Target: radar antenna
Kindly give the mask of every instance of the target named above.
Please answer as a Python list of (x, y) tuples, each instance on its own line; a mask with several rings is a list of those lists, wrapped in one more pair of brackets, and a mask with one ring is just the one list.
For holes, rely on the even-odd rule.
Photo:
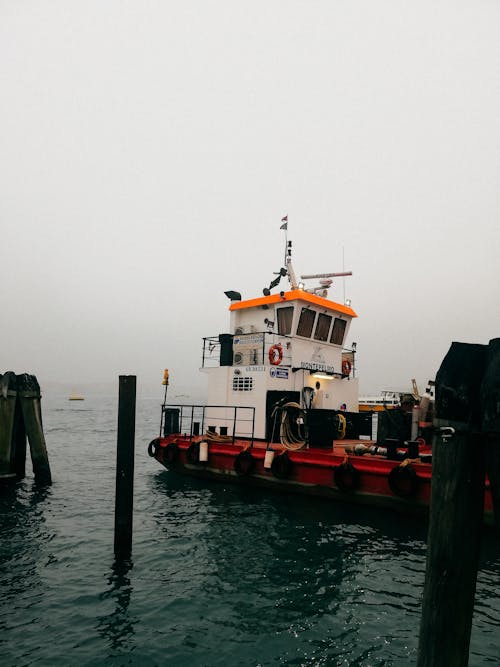
[(333, 283), (332, 278), (337, 277), (349, 276), (352, 275), (352, 271), (344, 272), (334, 272), (318, 274), (313, 274), (301, 275), (301, 280), (315, 279), (319, 279), (319, 286), (311, 288), (304, 290), (314, 294), (321, 293), (322, 296), (326, 297), (329, 289)]

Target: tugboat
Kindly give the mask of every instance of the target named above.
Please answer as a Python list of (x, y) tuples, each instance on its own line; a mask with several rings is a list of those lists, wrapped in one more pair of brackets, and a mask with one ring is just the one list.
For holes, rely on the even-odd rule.
[[(352, 322), (357, 316), (349, 301), (338, 303), (327, 298), (334, 277), (347, 276), (352, 272), (303, 275), (297, 280), (292, 263), (292, 242), (285, 239), (285, 262), (261, 296), (246, 300), (236, 290), (224, 292), (229, 300), (229, 332), (203, 338), (201, 371), (208, 375), (207, 405), (174, 404), (167, 401), (169, 373), (164, 374), (165, 395), (161, 410), (160, 434), (148, 444), (148, 454), (169, 470), (210, 480), (221, 480), (270, 488), (287, 493), (297, 493), (388, 508), (414, 514), (426, 514), (430, 499), (432, 454), (428, 429), (421, 431), (418, 424), (429, 424), (429, 400), (401, 406), (376, 414), (359, 410), (358, 378), (356, 374), (356, 343), (344, 348)], [(487, 492), (486, 515), (491, 516), (491, 495)], [(288, 280), (288, 290), (278, 291), (280, 280)], [(313, 287), (305, 286), (310, 279), (319, 282)], [(378, 419), (379, 435), (374, 431)], [(381, 426), (381, 416), (387, 417)]]

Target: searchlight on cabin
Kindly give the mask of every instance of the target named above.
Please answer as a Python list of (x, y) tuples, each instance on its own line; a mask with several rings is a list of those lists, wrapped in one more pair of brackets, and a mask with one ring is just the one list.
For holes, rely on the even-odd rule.
[(229, 290), (224, 292), (225, 295), (232, 301), (240, 301), (241, 299), (241, 295), (238, 291)]

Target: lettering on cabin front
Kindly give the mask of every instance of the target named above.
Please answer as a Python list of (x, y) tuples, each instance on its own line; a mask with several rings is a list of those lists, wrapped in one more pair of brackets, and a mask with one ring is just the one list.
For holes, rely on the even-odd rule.
[(263, 333), (259, 334), (254, 334), (250, 335), (248, 334), (241, 337), (233, 337), (233, 345), (238, 346), (254, 346), (263, 343)]
[(333, 366), (323, 363), (312, 362), (300, 361), (300, 368), (307, 370), (319, 372), (334, 373), (335, 371)]

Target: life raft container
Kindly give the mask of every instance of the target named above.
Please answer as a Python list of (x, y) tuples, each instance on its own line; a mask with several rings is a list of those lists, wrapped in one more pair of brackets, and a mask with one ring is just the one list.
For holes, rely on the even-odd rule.
[(344, 462), (334, 468), (334, 472), (333, 472), (335, 484), (339, 490), (345, 493), (351, 493), (358, 489), (360, 484), (360, 473), (350, 462)]
[(272, 365), (278, 365), (282, 362), (283, 358), (283, 349), (281, 345), (276, 344), (269, 347), (269, 360)]
[(419, 478), (413, 466), (408, 464), (396, 466), (390, 471), (388, 478), (389, 487), (394, 494), (403, 498), (412, 498), (416, 493), (419, 486)]
[(243, 476), (250, 475), (253, 471), (255, 467), (255, 459), (250, 452), (246, 451), (241, 451), (235, 458), (233, 463), (233, 467), (235, 471), (238, 475)]
[(287, 452), (274, 457), (271, 466), (271, 471), (274, 476), (279, 479), (287, 479), (290, 475), (292, 471), (293, 467), (293, 463), (288, 456)]

